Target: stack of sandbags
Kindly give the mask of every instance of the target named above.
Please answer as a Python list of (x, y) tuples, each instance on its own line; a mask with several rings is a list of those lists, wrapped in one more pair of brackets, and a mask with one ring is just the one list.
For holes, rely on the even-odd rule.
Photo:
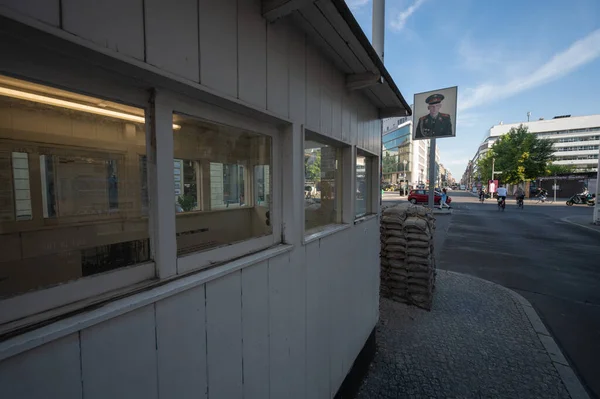
[(431, 308), (433, 290), (435, 282), (435, 260), (433, 254), (433, 234), (435, 227), (435, 220), (431, 211), (427, 208), (407, 203), (384, 209), (382, 213), (381, 226), (381, 296), (397, 301), (411, 304), (428, 309)]

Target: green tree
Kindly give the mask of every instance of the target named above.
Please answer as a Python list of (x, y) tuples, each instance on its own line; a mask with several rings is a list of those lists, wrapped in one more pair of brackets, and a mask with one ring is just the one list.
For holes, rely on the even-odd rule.
[(321, 179), (321, 151), (319, 150), (311, 154), (305, 154), (305, 180), (314, 182)]
[(573, 165), (561, 165), (549, 163), (547, 167), (546, 174), (548, 176), (552, 176), (562, 174), (568, 174), (574, 172), (575, 168)]
[(526, 180), (533, 180), (540, 176), (546, 175), (548, 166), (553, 159), (553, 146), (550, 140), (542, 139), (538, 138), (535, 134), (529, 133), (527, 127), (521, 125), (517, 128), (511, 128), (509, 132), (496, 141), (492, 147), (492, 156), (495, 161), (495, 171), (502, 171), (501, 181), (514, 185)]
[(392, 155), (388, 152), (386, 151), (385, 155), (383, 158), (382, 167), (383, 173), (389, 173), (396, 172), (397, 170), (397, 166), (398, 162), (397, 157)]
[(493, 162), (494, 154), (493, 150), (490, 150), (482, 157), (477, 161), (477, 171), (474, 175), (483, 182), (487, 182), (491, 178), (492, 172), (492, 166)]

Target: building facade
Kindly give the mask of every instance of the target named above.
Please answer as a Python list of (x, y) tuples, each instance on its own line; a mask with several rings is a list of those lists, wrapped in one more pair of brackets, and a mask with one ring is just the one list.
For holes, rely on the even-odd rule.
[(409, 116), (411, 111), (343, 0), (313, 2), (188, 0), (184, 1), (5, 0), (0, 2), (0, 345), (0, 384), (4, 398), (331, 398), (336, 394), (366, 342), (373, 340), (379, 305), (379, 204), (381, 117)]
[[(410, 187), (429, 184), (429, 176), (428, 171), (429, 161), (429, 140), (412, 140), (412, 134), (413, 124), (411, 120), (405, 120), (408, 118), (390, 118), (383, 121), (384, 129), (382, 140), (382, 159), (383, 181), (392, 184), (405, 184)], [(437, 185), (439, 179), (440, 173), (439, 174), (440, 156), (439, 147), (436, 147), (436, 176), (435, 180)], [(396, 126), (397, 121), (403, 122)]]
[(582, 172), (597, 171), (598, 159), (600, 144), (600, 115), (576, 116), (565, 115), (546, 120), (541, 120), (510, 124), (501, 123), (491, 127), (486, 137), (479, 147), (472, 161), (475, 166), (478, 160), (487, 153), (497, 139), (510, 131), (511, 128), (518, 128), (521, 124), (527, 127), (529, 132), (536, 134), (539, 138), (548, 139), (554, 143), (555, 150), (554, 155), (555, 159), (554, 164), (572, 166), (575, 172)]

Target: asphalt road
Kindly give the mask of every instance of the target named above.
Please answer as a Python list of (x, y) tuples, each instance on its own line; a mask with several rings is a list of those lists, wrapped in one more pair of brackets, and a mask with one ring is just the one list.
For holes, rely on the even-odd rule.
[(562, 222), (561, 218), (576, 215), (588, 215), (592, 219), (592, 208), (580, 206), (567, 207), (564, 203), (536, 205), (526, 202), (523, 210), (517, 208), (514, 200), (508, 200), (505, 212), (499, 212), (494, 200), (487, 200), (483, 205), (470, 193), (454, 191), (450, 193), (453, 200), (453, 216), (440, 216), (436, 241), (439, 268), (469, 274), (495, 282), (518, 292), (531, 302), (579, 375), (592, 397), (600, 398), (600, 307), (600, 233)]

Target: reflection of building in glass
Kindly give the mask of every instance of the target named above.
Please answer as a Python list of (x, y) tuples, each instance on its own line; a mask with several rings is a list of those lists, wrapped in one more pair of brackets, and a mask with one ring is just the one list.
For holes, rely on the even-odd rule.
[[(415, 187), (420, 184), (428, 184), (428, 162), (429, 140), (412, 140), (412, 131), (413, 125), (411, 120), (405, 121), (394, 128), (390, 128), (389, 120), (384, 120), (384, 131), (382, 139), (382, 171), (383, 181), (392, 184), (404, 184)], [(436, 164), (440, 163), (439, 146), (436, 149)], [(398, 118), (393, 118), (392, 122), (398, 121)], [(436, 183), (437, 179), (438, 173), (436, 173)]]

